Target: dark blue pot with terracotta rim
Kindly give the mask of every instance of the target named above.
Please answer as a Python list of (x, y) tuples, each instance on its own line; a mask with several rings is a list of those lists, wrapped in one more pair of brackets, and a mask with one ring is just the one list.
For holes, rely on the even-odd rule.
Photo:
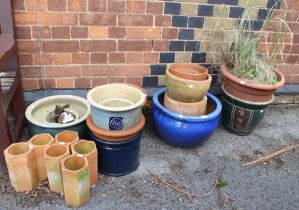
[(142, 129), (133, 137), (124, 141), (118, 142), (112, 142), (106, 141), (95, 136), (90, 132), (91, 140), (95, 142), (98, 150), (98, 168), (100, 173), (105, 175), (112, 176), (121, 176), (126, 175), (133, 172), (137, 169), (139, 165), (140, 149), (140, 142), (142, 134)]

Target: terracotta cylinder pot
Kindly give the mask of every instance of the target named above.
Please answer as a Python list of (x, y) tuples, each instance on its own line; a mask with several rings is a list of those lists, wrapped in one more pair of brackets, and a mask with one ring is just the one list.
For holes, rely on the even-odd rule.
[(86, 157), (88, 161), (89, 172), (90, 186), (93, 186), (97, 184), (98, 182), (98, 154), (96, 146), (94, 142), (93, 141), (81, 140), (80, 141), (76, 143), (71, 145), (71, 148), (72, 154), (75, 154)]
[(169, 66), (169, 72), (175, 76), (179, 77), (183, 79), (200, 81), (201, 80), (206, 80), (208, 75), (208, 69), (202, 66), (197, 64), (187, 63), (176, 63)]
[(74, 131), (70, 131), (66, 130), (64, 131), (63, 131), (59, 133), (55, 136), (55, 140), (59, 143), (62, 143), (68, 146), (70, 150), (70, 145), (79, 141), (79, 137), (78, 132)]
[(28, 141), (33, 147), (33, 151), (37, 166), (38, 175), (39, 177), (39, 181), (43, 181), (43, 180), (47, 179), (47, 174), (45, 164), (44, 155), (44, 151), (47, 147), (55, 142), (54, 138), (49, 134), (39, 134), (34, 136)]
[(187, 103), (176, 101), (169, 97), (167, 93), (165, 93), (164, 100), (164, 106), (168, 109), (174, 112), (184, 115), (189, 115), (198, 116), (203, 115), (206, 113), (207, 101), (207, 96), (204, 97), (201, 101), (192, 103)]
[(39, 181), (36, 164), (33, 151), (30, 146), (30, 144), (26, 142), (16, 143), (9, 146), (4, 152), (6, 163), (8, 170), (11, 183), (14, 188), (17, 192), (23, 192), (32, 190), (36, 185)]
[(223, 75), (223, 86), (227, 92), (233, 96), (243, 100), (254, 102), (266, 102), (272, 99), (273, 95), (278, 88), (282, 87), (285, 83), (285, 79), (283, 75), (278, 71), (274, 70), (278, 78), (279, 82), (275, 84), (271, 85), (272, 84), (261, 84), (249, 82), (238, 78), (229, 72), (228, 72), (226, 67), (227, 66), (223, 65), (221, 67), (221, 71)]
[(51, 191), (59, 193), (63, 193), (64, 192), (63, 188), (63, 184), (61, 172), (61, 160), (66, 157), (70, 155), (69, 148), (67, 145), (61, 144), (53, 144), (46, 149), (44, 154), (47, 173), (48, 178)]
[(77, 207), (79, 207), (86, 203), (90, 200), (90, 184), (89, 177), (88, 162), (86, 158), (87, 157), (80, 157), (76, 155), (72, 155), (68, 157), (67, 157), (61, 161), (62, 174), (63, 180), (64, 191), (65, 197), (65, 201), (68, 206)]

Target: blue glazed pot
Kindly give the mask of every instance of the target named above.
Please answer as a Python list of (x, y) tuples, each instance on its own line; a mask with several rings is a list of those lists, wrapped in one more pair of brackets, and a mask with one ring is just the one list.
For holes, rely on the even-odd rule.
[(220, 102), (216, 97), (209, 93), (207, 93), (208, 101), (207, 111), (208, 115), (199, 116), (195, 116), (183, 115), (170, 111), (162, 105), (164, 94), (167, 88), (163, 88), (153, 95), (153, 108), (152, 115), (155, 126), (158, 133), (161, 139), (167, 143), (174, 146), (183, 147), (193, 147), (201, 144), (216, 130), (220, 123), (221, 114), (222, 106)]
[(98, 150), (98, 168), (100, 173), (105, 175), (112, 176), (123, 176), (135, 171), (139, 167), (140, 141), (142, 133), (142, 129), (141, 131), (131, 138), (125, 141), (117, 142), (111, 142), (105, 141), (97, 137), (90, 133), (91, 140), (95, 142)]

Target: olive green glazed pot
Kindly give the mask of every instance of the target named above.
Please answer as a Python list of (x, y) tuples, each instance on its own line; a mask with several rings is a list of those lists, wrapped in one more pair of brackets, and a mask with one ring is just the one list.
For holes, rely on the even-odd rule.
[(237, 135), (244, 136), (250, 134), (254, 129), (262, 120), (264, 116), (267, 109), (268, 105), (272, 103), (274, 99), (274, 94), (270, 101), (260, 103), (256, 102), (252, 102), (239, 99), (229, 94), (225, 90), (222, 85), (222, 103), (223, 107), (222, 112), (223, 123), (225, 128), (230, 132)]

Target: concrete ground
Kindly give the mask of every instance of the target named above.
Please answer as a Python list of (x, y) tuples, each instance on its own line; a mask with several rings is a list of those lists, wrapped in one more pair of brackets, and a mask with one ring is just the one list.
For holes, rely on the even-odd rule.
[[(100, 182), (91, 192), (91, 201), (81, 209), (250, 209), (278, 209), (299, 209), (299, 150), (289, 152), (264, 164), (245, 170), (241, 168), (241, 164), (255, 159), (292, 144), (299, 143), (299, 108), (283, 108), (271, 107), (263, 121), (253, 133), (246, 137), (242, 137), (231, 134), (221, 127), (215, 132), (203, 146), (192, 149), (183, 149), (170, 146), (161, 141), (149, 124), (145, 130), (141, 145), (140, 165), (137, 171), (124, 177), (111, 177), (101, 176)], [(21, 209), (25, 208), (36, 209), (67, 209), (62, 196), (50, 192), (46, 189), (37, 193), (15, 193), (10, 186), (5, 166), (0, 166), (0, 209)], [(214, 191), (208, 195), (194, 197), (192, 201), (162, 183), (158, 185), (153, 184), (153, 178), (148, 172), (148, 170), (187, 192), (203, 195), (212, 190), (216, 177), (222, 176), (221, 180), (226, 180), (227, 185)]]

